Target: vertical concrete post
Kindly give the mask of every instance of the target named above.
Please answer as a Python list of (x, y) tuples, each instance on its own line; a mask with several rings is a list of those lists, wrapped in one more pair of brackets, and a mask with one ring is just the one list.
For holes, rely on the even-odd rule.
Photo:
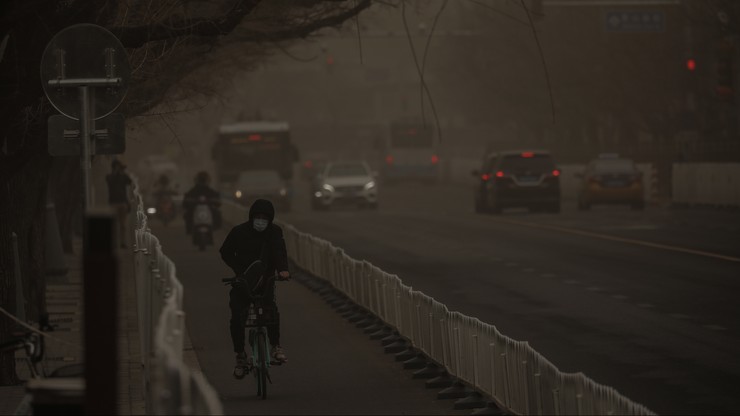
[(85, 381), (86, 379), (85, 414), (116, 414), (118, 338), (117, 337), (117, 315), (118, 263), (114, 250), (114, 221), (111, 213), (92, 213), (88, 211), (86, 218), (83, 265), (84, 285)]

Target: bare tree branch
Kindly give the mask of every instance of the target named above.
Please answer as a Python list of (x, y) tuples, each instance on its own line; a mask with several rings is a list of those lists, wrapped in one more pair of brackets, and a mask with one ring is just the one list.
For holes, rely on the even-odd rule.
[(162, 23), (128, 27), (114, 27), (109, 30), (120, 39), (125, 48), (138, 48), (149, 42), (165, 40), (186, 36), (197, 36), (214, 37), (231, 33), (238, 24), (257, 7), (261, 0), (238, 0), (232, 9), (219, 19), (187, 19), (177, 23), (166, 25)]

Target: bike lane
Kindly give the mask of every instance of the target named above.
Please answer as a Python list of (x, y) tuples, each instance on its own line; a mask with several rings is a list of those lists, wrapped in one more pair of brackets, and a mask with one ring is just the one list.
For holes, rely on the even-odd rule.
[(239, 381), (231, 376), (234, 360), (229, 333), (228, 287), (220, 283), (221, 278), (231, 276), (231, 272), (221, 261), (217, 249), (226, 234), (222, 230), (214, 236), (217, 246), (200, 253), (185, 236), (183, 227), (179, 223), (163, 228), (154, 223), (152, 232), (160, 238), (164, 251), (176, 264), (178, 277), (184, 285), (187, 328), (202, 371), (219, 394), (227, 414), (470, 414), (469, 410), (453, 410), (453, 400), (436, 400), (437, 390), (426, 389), (423, 380), (412, 379), (411, 371), (403, 369), (391, 354), (385, 354), (379, 341), (370, 340), (368, 336), (344, 319), (318, 296), (296, 281), (278, 282), (277, 293), (281, 316), (281, 340), (290, 361), (285, 365), (271, 368), (272, 384), (268, 385), (268, 398), (264, 401), (256, 397), (255, 379), (250, 375)]

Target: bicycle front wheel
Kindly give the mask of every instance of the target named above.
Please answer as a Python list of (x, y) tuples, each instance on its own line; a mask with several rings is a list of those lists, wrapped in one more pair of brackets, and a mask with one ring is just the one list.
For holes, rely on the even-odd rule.
[(257, 394), (264, 400), (267, 396), (267, 379), (268, 363), (270, 359), (267, 349), (267, 340), (264, 332), (258, 332), (256, 337), (258, 356), (258, 360), (256, 371), (258, 390)]

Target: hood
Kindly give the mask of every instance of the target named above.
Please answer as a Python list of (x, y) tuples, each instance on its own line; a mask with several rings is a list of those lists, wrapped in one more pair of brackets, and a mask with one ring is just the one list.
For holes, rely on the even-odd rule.
[(374, 178), (370, 176), (366, 175), (360, 176), (334, 177), (325, 178), (322, 183), (328, 184), (332, 186), (363, 186), (369, 182), (374, 180)]
[(270, 222), (273, 222), (275, 214), (275, 210), (273, 204), (269, 200), (261, 199), (257, 199), (251, 206), (249, 212), (249, 220), (251, 221), (255, 215), (260, 214), (264, 214), (268, 216)]

